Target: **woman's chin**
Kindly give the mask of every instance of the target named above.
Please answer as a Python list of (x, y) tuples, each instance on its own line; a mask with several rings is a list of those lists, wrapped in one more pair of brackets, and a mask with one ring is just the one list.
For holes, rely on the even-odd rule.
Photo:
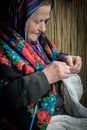
[(34, 37), (30, 38), (30, 41), (33, 42), (37, 41), (38, 37)]

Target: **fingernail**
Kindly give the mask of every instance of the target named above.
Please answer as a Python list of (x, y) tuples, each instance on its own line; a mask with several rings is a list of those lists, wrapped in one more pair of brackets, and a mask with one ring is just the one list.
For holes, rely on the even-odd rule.
[(67, 66), (70, 70), (72, 67), (68, 66)]

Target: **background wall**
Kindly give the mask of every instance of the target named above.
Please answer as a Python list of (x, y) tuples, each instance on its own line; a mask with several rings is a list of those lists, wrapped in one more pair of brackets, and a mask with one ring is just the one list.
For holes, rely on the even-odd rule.
[(87, 0), (55, 0), (55, 6), (53, 12), (51, 16), (51, 20), (49, 22), (47, 28), (47, 34), (50, 39), (55, 42), (58, 47), (58, 50), (63, 50), (61, 51), (69, 54), (78, 55), (80, 55), (82, 58), (83, 64), (82, 69), (80, 73), (80, 74), (84, 88), (84, 94), (81, 101), (83, 105), (84, 104), (87, 108)]

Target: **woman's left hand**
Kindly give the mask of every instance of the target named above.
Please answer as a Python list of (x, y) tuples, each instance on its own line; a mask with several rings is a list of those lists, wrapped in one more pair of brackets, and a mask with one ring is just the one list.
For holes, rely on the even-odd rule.
[(81, 69), (82, 65), (82, 61), (80, 56), (75, 56), (67, 55), (69, 56), (65, 56), (64, 61), (66, 62), (68, 66), (70, 66), (71, 73), (79, 73)]

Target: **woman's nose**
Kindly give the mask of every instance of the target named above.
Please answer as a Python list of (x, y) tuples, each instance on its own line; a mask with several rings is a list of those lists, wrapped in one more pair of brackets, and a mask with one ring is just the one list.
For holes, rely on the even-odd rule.
[(40, 31), (45, 32), (46, 30), (46, 23), (44, 22), (43, 21), (40, 25)]

